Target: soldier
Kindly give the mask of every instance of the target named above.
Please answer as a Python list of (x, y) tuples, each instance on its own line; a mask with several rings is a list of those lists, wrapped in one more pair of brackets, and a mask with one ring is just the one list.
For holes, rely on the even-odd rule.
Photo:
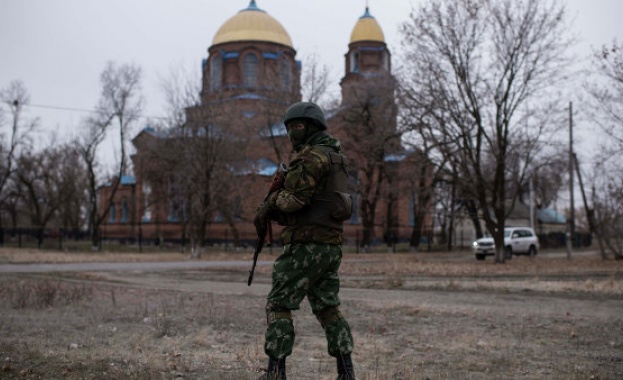
[(284, 121), (294, 152), (288, 167), (283, 189), (273, 193), (258, 208), (254, 222), (259, 234), (265, 233), (268, 220), (273, 218), (284, 227), (281, 236), (284, 246), (282, 254), (275, 260), (272, 276), (272, 288), (266, 299), (267, 326), (264, 349), (269, 358), (267, 373), (259, 378), (265, 380), (286, 379), (286, 357), (292, 353), (295, 335), (291, 311), (298, 309), (303, 299), (307, 297), (313, 312), (325, 332), (329, 355), (335, 357), (337, 362), (338, 380), (355, 380), (351, 355), (354, 345), (350, 328), (339, 309), (339, 279), (338, 272), (342, 258), (343, 222), (352, 214), (352, 199), (347, 189), (348, 181), (346, 158), (341, 154), (339, 141), (325, 132), (327, 127), (323, 111), (315, 103), (301, 102), (288, 107)]

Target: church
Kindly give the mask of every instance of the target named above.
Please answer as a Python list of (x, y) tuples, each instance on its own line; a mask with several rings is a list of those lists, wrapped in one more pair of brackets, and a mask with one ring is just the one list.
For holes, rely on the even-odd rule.
[[(221, 25), (207, 50), (208, 56), (203, 60), (201, 88), (197, 103), (185, 109), (185, 121), (178, 126), (163, 128), (146, 127), (131, 140), (136, 150), (132, 158), (134, 174), (121, 177), (117, 191), (113, 195), (111, 185), (100, 187), (100, 212), (108, 212), (100, 231), (103, 238), (150, 242), (177, 242), (198, 239), (204, 244), (250, 244), (256, 239), (252, 222), (256, 207), (262, 202), (272, 177), (280, 162), (288, 162), (291, 148), (282, 119), (287, 106), (302, 100), (301, 89), (301, 74), (304, 63), (297, 59), (292, 40), (284, 27), (255, 1), (251, 0), (248, 5)], [(382, 29), (367, 6), (353, 27), (344, 58), (344, 74), (340, 82), (341, 100), (336, 109), (325, 109), (329, 133), (338, 138), (351, 164), (351, 180), (356, 209), (345, 227), (345, 244), (362, 246), (411, 240), (414, 223), (430, 225), (430, 213), (417, 213), (430, 205), (418, 206), (414, 188), (426, 175), (416, 153), (402, 148), (397, 127), (397, 108), (395, 98), (395, 82), (391, 73), (391, 54), (386, 45)]]

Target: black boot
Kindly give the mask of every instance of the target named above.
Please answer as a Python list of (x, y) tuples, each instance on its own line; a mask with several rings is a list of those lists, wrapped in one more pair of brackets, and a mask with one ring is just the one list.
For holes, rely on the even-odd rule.
[(268, 367), (266, 373), (260, 376), (259, 380), (286, 380), (286, 358), (280, 359), (274, 359), (269, 356), (269, 360)]
[(337, 367), (338, 375), (337, 380), (355, 380), (355, 376), (351, 356), (351, 354), (344, 354), (337, 357)]

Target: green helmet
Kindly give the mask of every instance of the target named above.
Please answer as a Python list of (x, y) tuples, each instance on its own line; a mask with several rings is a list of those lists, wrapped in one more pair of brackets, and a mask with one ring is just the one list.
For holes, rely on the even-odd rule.
[(287, 125), (289, 121), (296, 119), (304, 118), (312, 120), (323, 129), (327, 129), (324, 113), (320, 107), (314, 103), (310, 102), (300, 102), (292, 105), (288, 108), (285, 114), (283, 123)]

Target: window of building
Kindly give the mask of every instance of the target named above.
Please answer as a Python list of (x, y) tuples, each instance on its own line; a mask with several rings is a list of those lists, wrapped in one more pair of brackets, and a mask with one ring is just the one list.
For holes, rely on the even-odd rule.
[(216, 55), (211, 58), (210, 73), (210, 87), (212, 91), (220, 90), (222, 81), (222, 61), (220, 55)]
[(144, 210), (142, 220), (144, 222), (150, 222), (151, 220), (151, 210), (150, 203), (151, 187), (147, 182), (143, 182), (143, 208)]
[(115, 223), (116, 219), (116, 209), (114, 204), (113, 202), (110, 206), (109, 211), (109, 223)]
[(351, 65), (351, 72), (358, 72), (359, 70), (359, 53), (355, 51), (354, 50), (351, 54), (350, 67)]
[(244, 87), (251, 88), (256, 88), (258, 81), (258, 71), (259, 61), (257, 55), (252, 53), (248, 53), (243, 58), (243, 83)]
[(181, 187), (179, 183), (175, 179), (171, 178), (169, 182), (168, 188), (169, 196), (169, 211), (167, 220), (170, 222), (180, 222), (180, 205), (182, 196), (181, 195)]
[(173, 201), (170, 205), (168, 220), (170, 222), (178, 222), (180, 221), (179, 212), (179, 208), (177, 203)]
[(121, 218), (120, 222), (123, 223), (128, 223), (129, 219), (129, 207), (128, 202), (126, 198), (125, 197), (122, 201), (121, 214)]
[(280, 70), (281, 76), (281, 81), (284, 89), (290, 90), (291, 88), (291, 77), (292, 79), (291, 64), (289, 60), (283, 59), (281, 62), (281, 66)]
[(224, 221), (225, 219), (222, 213), (220, 211), (216, 213), (213, 219), (214, 222), (216, 223), (220, 223)]
[(383, 66), (386, 71), (389, 71), (389, 53), (386, 51), (384, 51), (383, 54)]

